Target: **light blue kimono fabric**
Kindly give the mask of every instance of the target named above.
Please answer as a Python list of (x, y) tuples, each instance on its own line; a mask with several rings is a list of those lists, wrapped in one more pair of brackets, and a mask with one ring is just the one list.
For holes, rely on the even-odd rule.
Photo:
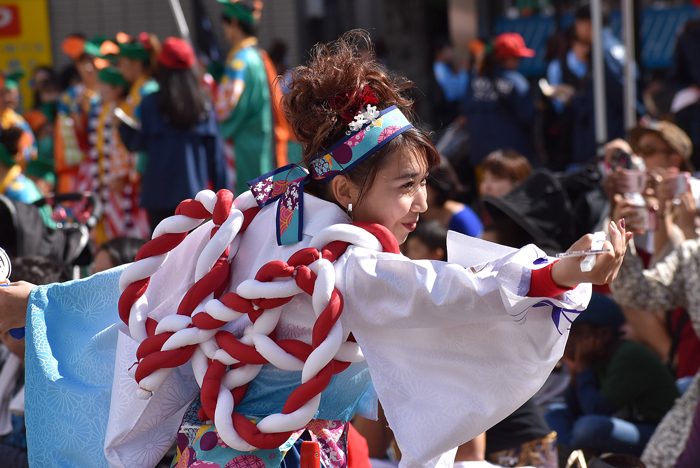
[[(119, 329), (125, 326), (118, 317), (117, 305), (119, 297), (118, 282), (124, 267), (118, 267), (82, 280), (37, 287), (31, 293), (27, 312), (25, 366), (26, 378), (25, 407), (29, 461), (31, 468), (108, 468), (104, 454), (104, 443), (109, 411)], [(333, 377), (329, 386), (323, 393), (317, 419), (348, 420), (357, 412), (368, 417), (376, 417), (377, 402), (366, 363), (354, 363), (345, 371)], [(301, 372), (282, 371), (267, 364), (249, 386), (246, 396), (237, 408), (244, 415), (265, 415), (281, 411), (287, 397), (300, 383)]]
[(25, 363), (25, 413), (27, 432), (29, 463), (32, 468), (57, 467), (109, 467), (103, 452), (109, 409), (119, 329), (124, 326), (118, 316), (117, 303), (119, 298), (118, 281), (123, 267), (100, 273), (86, 279), (38, 287), (32, 290), (27, 311)]

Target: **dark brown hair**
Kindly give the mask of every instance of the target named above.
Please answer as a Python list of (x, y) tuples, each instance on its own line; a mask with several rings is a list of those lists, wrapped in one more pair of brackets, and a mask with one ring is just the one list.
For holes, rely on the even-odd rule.
[[(368, 60), (360, 52), (364, 50), (374, 51), (368, 32), (357, 30), (346, 32), (339, 40), (326, 44), (317, 44), (311, 52), (311, 59), (307, 64), (294, 69), (289, 84), (290, 91), (283, 97), (283, 108), (294, 132), (303, 149), (303, 162), (308, 165), (313, 157), (325, 150), (344, 137), (348, 127), (341, 114), (352, 107), (352, 102), (340, 108), (334, 108), (329, 102), (339, 95), (358, 93), (369, 85), (378, 99), (377, 109), (381, 110), (396, 105), (410, 120), (412, 101), (402, 94), (413, 86), (412, 82), (402, 77), (392, 76), (377, 60)], [(425, 156), (428, 169), (439, 163), (439, 155), (427, 134), (415, 127), (404, 132), (349, 171), (347, 175), (356, 186), (360, 187), (360, 197), (373, 182), (377, 172), (387, 164), (389, 155), (399, 150)], [(327, 200), (333, 200), (328, 191), (329, 183), (319, 183), (314, 181), (305, 185), (305, 191)]]
[(481, 166), (483, 171), (488, 171), (496, 177), (502, 179), (508, 179), (515, 183), (519, 183), (526, 179), (532, 173), (532, 168), (527, 158), (521, 155), (517, 152), (513, 150), (498, 150), (489, 154), (483, 162)]

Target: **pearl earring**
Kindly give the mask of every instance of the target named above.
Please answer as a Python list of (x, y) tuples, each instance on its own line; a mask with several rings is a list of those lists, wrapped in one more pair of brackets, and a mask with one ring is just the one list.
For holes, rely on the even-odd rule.
[(353, 204), (349, 203), (347, 209), (347, 215), (352, 219), (353, 219), (352, 210), (352, 205)]

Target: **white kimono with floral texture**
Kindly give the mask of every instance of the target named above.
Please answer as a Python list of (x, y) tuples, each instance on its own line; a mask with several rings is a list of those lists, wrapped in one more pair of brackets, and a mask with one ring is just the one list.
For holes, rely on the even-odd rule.
[[(341, 319), (345, 333), (352, 332), (365, 355), (374, 386), (402, 452), (401, 467), (452, 467), (456, 448), (505, 418), (537, 392), (563, 353), (570, 322), (588, 303), (591, 288), (585, 284), (554, 299), (527, 297), (532, 269), (544, 267), (544, 253), (532, 245), (474, 269), (443, 262), (410, 260), (402, 255), (378, 252), (351, 246), (335, 263), (336, 285), (344, 297), (344, 309)], [(173, 440), (185, 408), (199, 391), (188, 363), (175, 371), (148, 402), (136, 398), (137, 385), (126, 371), (135, 359), (136, 342), (120, 331), (106, 440), (106, 454), (112, 466), (147, 467), (146, 461), (158, 458), (144, 456), (148, 443), (153, 448), (153, 434), (161, 434), (164, 440), (159, 450)], [(305, 194), (303, 241), (297, 244), (278, 247), (274, 233), (276, 205), (262, 209), (243, 236), (239, 252), (232, 265), (233, 272), (229, 290), (234, 291), (242, 281), (253, 277), (260, 267), (271, 260), (287, 260), (295, 251), (308, 246), (312, 237), (331, 224), (350, 222), (338, 206)], [(210, 223), (196, 230), (172, 252), (164, 266), (154, 275), (146, 295), (153, 308), (150, 315), (157, 319), (175, 312), (182, 294), (193, 284), (194, 263), (209, 237)], [(277, 332), (277, 339), (294, 338), (310, 343), (315, 318), (308, 295), (300, 295), (284, 306)], [(245, 315), (227, 326), (230, 331), (240, 331), (250, 322)]]

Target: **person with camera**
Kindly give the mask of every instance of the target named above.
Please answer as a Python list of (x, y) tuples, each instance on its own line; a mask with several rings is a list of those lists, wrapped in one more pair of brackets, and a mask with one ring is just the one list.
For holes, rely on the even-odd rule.
[[(660, 313), (640, 314), (629, 311), (671, 311), (669, 321), (673, 323), (675, 315), (687, 314), (694, 329), (700, 328), (700, 295), (694, 286), (700, 278), (700, 243), (694, 229), (697, 202), (693, 192), (698, 182), (688, 174), (693, 169), (690, 159), (692, 144), (686, 134), (676, 126), (668, 122), (648, 122), (630, 131), (629, 158), (635, 160), (632, 149), (643, 159), (650, 177), (644, 191), (648, 209), (651, 205), (658, 221), (656, 228), (644, 224), (639, 207), (633, 206), (628, 197), (621, 195), (628, 191), (635, 172), (617, 167), (606, 183), (607, 188), (618, 187), (613, 199), (612, 219), (625, 218), (629, 228), (638, 234), (626, 257), (618, 279), (611, 287), (615, 299), (626, 313), (627, 319), (634, 318), (642, 321)], [(678, 358), (673, 364), (676, 368), (676, 377), (687, 375), (692, 370), (695, 375), (689, 387), (659, 425), (641, 458), (649, 467), (672, 467), (685, 445), (700, 394), (697, 354), (698, 345), (697, 336), (677, 342), (681, 334), (665, 330), (663, 324), (655, 332), (649, 327), (636, 329), (649, 336), (656, 334), (656, 349), (666, 346), (668, 360)], [(643, 250), (645, 246), (653, 256), (645, 267)], [(619, 160), (621, 152), (612, 150), (616, 155)], [(622, 147), (622, 143), (618, 141), (613, 146)], [(615, 156), (610, 156), (614, 166)]]

